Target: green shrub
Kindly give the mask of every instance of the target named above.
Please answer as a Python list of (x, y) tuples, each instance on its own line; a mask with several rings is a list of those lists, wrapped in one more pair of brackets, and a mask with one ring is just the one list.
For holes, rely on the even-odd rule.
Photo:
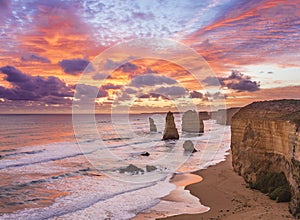
[(277, 188), (269, 194), (269, 198), (273, 200), (276, 200), (278, 202), (286, 202), (290, 201), (291, 197), (291, 195), (290, 191), (289, 186), (283, 185), (285, 186), (281, 186)]
[(250, 187), (259, 190), (264, 193), (268, 193), (270, 198), (279, 202), (285, 202), (290, 201), (291, 196), (289, 184), (283, 172), (279, 173), (271, 172), (273, 173), (261, 173), (261, 174), (257, 176), (257, 178), (256, 182), (251, 184)]

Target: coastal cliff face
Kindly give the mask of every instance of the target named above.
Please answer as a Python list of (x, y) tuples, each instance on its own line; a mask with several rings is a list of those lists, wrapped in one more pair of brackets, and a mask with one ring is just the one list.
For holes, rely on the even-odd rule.
[(274, 101), (256, 102), (243, 108), (233, 116), (231, 127), (231, 145), (233, 169), (240, 174), (250, 186), (255, 185), (259, 182), (262, 175), (269, 176), (273, 173), (278, 174), (283, 173), (287, 181), (291, 195), (290, 210), (293, 215), (300, 213), (300, 127), (300, 100), (278, 100)]

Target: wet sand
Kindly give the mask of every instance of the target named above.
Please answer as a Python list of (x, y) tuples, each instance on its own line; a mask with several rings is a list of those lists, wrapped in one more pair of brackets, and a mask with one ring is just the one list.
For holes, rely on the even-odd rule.
[(191, 184), (198, 183), (203, 179), (198, 175), (188, 173), (186, 174), (181, 174), (173, 176), (170, 182), (174, 184), (176, 187), (170, 194), (160, 199), (160, 202), (154, 206), (140, 213), (135, 217), (131, 220), (138, 220), (153, 219), (176, 215), (180, 213), (201, 213), (206, 212), (209, 208), (204, 206), (200, 204), (198, 198), (190, 194), (189, 190), (185, 190), (185, 187)]
[(258, 191), (249, 189), (244, 181), (242, 177), (241, 177), (232, 170), (231, 161), (231, 156), (229, 155), (226, 160), (205, 170), (198, 171), (193, 174), (203, 177), (202, 181), (187, 186), (186, 189), (191, 191), (194, 196), (198, 197), (202, 205), (210, 207), (210, 210), (201, 214), (185, 214), (164, 218), (159, 218), (157, 219), (180, 220), (195, 220), (206, 219), (210, 220), (217, 219), (240, 220), (255, 220), (259, 219), (266, 220), (277, 220), (294, 219), (288, 210), (288, 203), (276, 203), (276, 201), (271, 200), (264, 194)]

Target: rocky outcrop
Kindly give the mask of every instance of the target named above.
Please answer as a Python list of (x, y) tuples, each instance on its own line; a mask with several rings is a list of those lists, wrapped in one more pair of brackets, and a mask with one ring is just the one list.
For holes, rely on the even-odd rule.
[(194, 153), (198, 151), (194, 148), (194, 145), (192, 141), (190, 140), (186, 140), (183, 145), (184, 151), (186, 152), (190, 152)]
[(144, 170), (140, 168), (139, 168), (136, 166), (132, 164), (129, 164), (127, 167), (123, 168), (122, 167), (119, 171), (121, 172), (119, 173), (129, 173), (133, 175), (135, 175), (141, 173), (143, 174), (144, 172)]
[[(277, 193), (283, 190), (288, 190), (283, 196), (287, 197), (289, 192), (291, 195), (291, 199), (289, 207), (292, 214), (300, 213), (300, 128), (300, 100), (277, 100), (275, 101), (255, 102), (243, 108), (233, 116), (231, 128), (231, 146), (233, 165), (234, 170), (240, 174), (250, 186), (258, 187), (262, 192), (264, 187), (269, 185), (267, 193), (276, 197)], [(282, 184), (276, 188), (273, 182), (279, 182), (271, 179), (281, 179)], [(283, 179), (280, 173), (285, 174)], [(288, 184), (285, 184), (284, 180), (285, 178)]]
[(139, 155), (144, 156), (150, 156), (150, 153), (146, 151), (144, 152), (143, 152)]
[(146, 165), (146, 172), (151, 172), (157, 170), (157, 167), (156, 167), (152, 165)]
[(157, 132), (157, 128), (155, 124), (153, 119), (150, 117), (149, 116), (150, 130), (152, 132)]
[(199, 112), (199, 119), (204, 120), (209, 120), (210, 118), (210, 114), (206, 111), (203, 111)]
[(173, 113), (169, 111), (167, 114), (166, 118), (165, 129), (163, 137), (163, 140), (175, 139), (179, 139), (179, 136), (178, 131), (175, 124), (174, 119)]
[(182, 131), (186, 132), (197, 133), (203, 133), (204, 131), (204, 127), (203, 120), (199, 118), (199, 114), (195, 111), (191, 110), (189, 110), (183, 114), (182, 119)]
[(231, 121), (234, 114), (238, 112), (241, 109), (238, 107), (234, 108), (224, 109), (217, 110), (219, 111), (212, 112), (212, 114), (211, 118), (216, 121), (217, 124), (226, 125), (231, 125)]

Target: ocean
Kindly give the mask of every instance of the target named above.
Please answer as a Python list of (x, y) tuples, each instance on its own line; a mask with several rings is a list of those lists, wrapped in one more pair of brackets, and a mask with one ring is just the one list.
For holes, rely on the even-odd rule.
[[(184, 202), (172, 201), (166, 202), (161, 199), (172, 191), (179, 188), (169, 181), (174, 174), (185, 174), (214, 165), (224, 160), (230, 145), (230, 127), (216, 124), (214, 120), (204, 121), (205, 129), (204, 135), (181, 133), (181, 114), (174, 114), (177, 127), (181, 138), (176, 141), (162, 141), (165, 114), (137, 114), (128, 116), (127, 120), (123, 120), (126, 116), (96, 115), (93, 123), (85, 123), (85, 116), (75, 118), (70, 115), (0, 115), (0, 219), (122, 219), (131, 219), (141, 212), (153, 212), (160, 213), (161, 217), (177, 214), (204, 211), (208, 209), (200, 204), (198, 200), (182, 187), (178, 192), (184, 196)], [(198, 152), (191, 154), (184, 153), (183, 144), (185, 140), (191, 140)], [(136, 173), (121, 172), (130, 163), (141, 169)], [(157, 126), (158, 132), (149, 132), (149, 117), (153, 118)], [(146, 171), (146, 166), (153, 166), (156, 170)], [(144, 152), (149, 152), (150, 156), (141, 156)]]

